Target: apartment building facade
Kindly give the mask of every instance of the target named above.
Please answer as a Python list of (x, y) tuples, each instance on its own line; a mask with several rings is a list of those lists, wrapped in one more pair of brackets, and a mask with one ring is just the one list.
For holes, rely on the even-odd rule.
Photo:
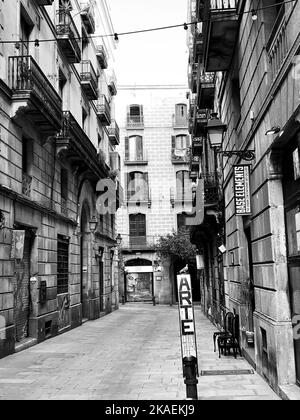
[(182, 221), (183, 213), (191, 211), (191, 199), (192, 185), (189, 177), (190, 143), (187, 114), (188, 105), (187, 96), (187, 87), (181, 86), (120, 86), (116, 106), (116, 111), (120, 125), (120, 147), (122, 182), (124, 189), (124, 202), (117, 214), (117, 227), (122, 239), (121, 246), (125, 273), (123, 289), (124, 299), (128, 301), (146, 301), (155, 298), (159, 304), (172, 304), (176, 299), (176, 280), (174, 274), (179, 267), (173, 267), (170, 260), (160, 261), (155, 252), (155, 244), (158, 238), (179, 229), (183, 225)]
[[(219, 240), (213, 256), (215, 268), (218, 259), (222, 261), (223, 272), (224, 301), (218, 298), (219, 293), (212, 296), (213, 290), (208, 288), (211, 315), (218, 319), (222, 305), (240, 314), (240, 335), (244, 354), (275, 389), (285, 395), (286, 385), (300, 384), (300, 350), (297, 329), (299, 318), (299, 131), (300, 98), (299, 93), (299, 66), (300, 36), (299, 26), (300, 10), (298, 2), (255, 1), (189, 1), (189, 14), (194, 23), (190, 31), (190, 88), (196, 98), (191, 110), (193, 119), (191, 128), (195, 137), (202, 136), (205, 143), (209, 145), (206, 128), (201, 132), (197, 127), (197, 116), (207, 95), (210, 99), (212, 108), (227, 127), (221, 148), (215, 153), (217, 169), (224, 196), (223, 219), (215, 235), (215, 242)], [(242, 215), (237, 212), (234, 177), (236, 164), (240, 168), (248, 165), (250, 177), (250, 193), (248, 214)], [(215, 270), (209, 274), (208, 283), (216, 283), (219, 277)], [(214, 75), (214, 83), (209, 86), (206, 81), (210, 74)], [(196, 227), (198, 231), (203, 231), (203, 224)], [(217, 249), (224, 244), (223, 254)]]
[(98, 200), (101, 190), (100, 180), (109, 179), (118, 193), (118, 155), (115, 148), (119, 140), (118, 126), (114, 118), (114, 97), (117, 92), (112, 65), (115, 45), (113, 39), (93, 36), (114, 32), (106, 2), (50, 0), (4, 0), (0, 5), (0, 84), (0, 277), (0, 358), (77, 326), (85, 320), (97, 318), (118, 308), (118, 268), (115, 235), (115, 216), (101, 211)]

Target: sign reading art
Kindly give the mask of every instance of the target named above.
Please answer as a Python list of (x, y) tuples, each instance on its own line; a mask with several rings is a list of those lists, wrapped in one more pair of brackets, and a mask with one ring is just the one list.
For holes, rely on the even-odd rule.
[(194, 314), (192, 298), (191, 278), (189, 274), (177, 275), (178, 299), (180, 326), (182, 357), (183, 358), (192, 356), (197, 358), (196, 333), (195, 329)]
[(235, 214), (242, 216), (251, 214), (250, 186), (250, 165), (233, 165), (234, 173), (234, 186), (235, 208)]
[(12, 242), (11, 255), (11, 259), (23, 259), (24, 246), (25, 236), (25, 230), (13, 230), (12, 233)]

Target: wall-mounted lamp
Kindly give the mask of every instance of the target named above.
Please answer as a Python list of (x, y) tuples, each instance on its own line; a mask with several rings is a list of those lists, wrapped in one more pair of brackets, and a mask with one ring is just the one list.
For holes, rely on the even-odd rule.
[(122, 242), (122, 236), (119, 234), (121, 233), (119, 233), (116, 238), (117, 245), (120, 246)]
[(256, 21), (258, 17), (257, 14), (257, 10), (256, 12), (253, 8), (251, 11), (252, 16), (252, 20), (255, 21)]
[(217, 150), (221, 148), (223, 141), (224, 133), (225, 133), (227, 129), (227, 125), (223, 124), (221, 120), (218, 118), (217, 113), (211, 113), (211, 118), (208, 122), (206, 127), (208, 135), (209, 140), (211, 147)]
[(222, 245), (218, 247), (218, 249), (223, 255), (226, 251), (226, 248), (222, 243)]
[(277, 133), (281, 131), (281, 127), (279, 126), (273, 126), (272, 128), (266, 131), (265, 135), (272, 135)]
[(227, 129), (227, 125), (222, 123), (222, 121), (218, 118), (217, 113), (212, 113), (211, 118), (208, 122), (206, 127), (211, 147), (219, 154), (228, 157), (237, 156), (245, 160), (249, 161), (255, 159), (255, 152), (252, 150), (240, 150), (224, 151), (220, 150), (222, 146), (223, 140), (224, 135)]
[(89, 229), (91, 233), (94, 233), (97, 227), (98, 222), (96, 216), (94, 216), (90, 219), (89, 224)]

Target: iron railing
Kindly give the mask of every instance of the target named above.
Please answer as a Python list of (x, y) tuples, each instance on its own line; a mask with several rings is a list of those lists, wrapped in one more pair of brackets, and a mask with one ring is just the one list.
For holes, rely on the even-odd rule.
[(81, 62), (81, 72), (80, 76), (82, 82), (89, 82), (91, 85), (94, 91), (97, 92), (98, 86), (98, 78), (93, 66), (90, 60), (85, 60)]

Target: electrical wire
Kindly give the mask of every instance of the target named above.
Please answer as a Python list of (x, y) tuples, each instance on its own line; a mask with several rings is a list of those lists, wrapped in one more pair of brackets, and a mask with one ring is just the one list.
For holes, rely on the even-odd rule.
[[(205, 23), (223, 21), (225, 18), (220, 16), (220, 18), (210, 18), (203, 20), (190, 22), (186, 22), (179, 24), (158, 27), (138, 30), (129, 31), (125, 32), (115, 32), (110, 34), (96, 35), (89, 35), (87, 38), (91, 39), (112, 37), (117, 41), (119, 36), (137, 34), (157, 31), (177, 28), (181, 27), (186, 30), (188, 26), (196, 25), (199, 23)], [(277, 7), (284, 4), (295, 3), (299, 0), (287, 0), (285, 1), (276, 3), (259, 8), (255, 9), (256, 12), (262, 10), (269, 9), (267, 8)], [(50, 42), (56, 42), (58, 38), (51, 38), (47, 39), (39, 39), (26, 41), (30, 43), (34, 43), (37, 47), (39, 43)], [(19, 40), (0, 40), (0, 44), (14, 44), (21, 41)], [(253, 9), (244, 11), (240, 14), (253, 14)], [(86, 38), (80, 37), (73, 37), (72, 39), (80, 41)], [(223, 9), (229, 11), (233, 9)]]

